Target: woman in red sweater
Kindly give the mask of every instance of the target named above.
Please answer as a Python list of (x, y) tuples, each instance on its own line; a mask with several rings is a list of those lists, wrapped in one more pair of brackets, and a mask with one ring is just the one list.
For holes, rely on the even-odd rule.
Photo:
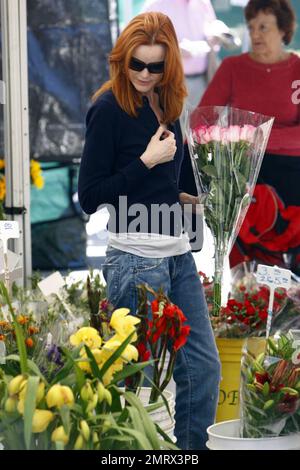
[(199, 106), (218, 105), (226, 105), (276, 117), (261, 169), (259, 181), (274, 186), (286, 205), (300, 205), (300, 58), (293, 53), (285, 51), (284, 46), (291, 42), (296, 26), (295, 14), (288, 0), (250, 0), (245, 9), (245, 16), (248, 26), (252, 45), (251, 52), (225, 59), (217, 71), (201, 101)]

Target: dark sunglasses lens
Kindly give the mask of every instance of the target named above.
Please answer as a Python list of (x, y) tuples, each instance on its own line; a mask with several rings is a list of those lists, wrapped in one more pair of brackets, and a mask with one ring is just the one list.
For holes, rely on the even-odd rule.
[(147, 68), (150, 73), (157, 74), (163, 73), (164, 69), (164, 61), (160, 62), (152, 63), (147, 64), (134, 58), (132, 58), (129, 65), (130, 69), (140, 72)]
[(145, 69), (146, 64), (133, 58), (132, 58), (129, 65), (130, 69), (134, 70), (135, 71), (141, 71)]
[(157, 74), (163, 73), (164, 69), (164, 62), (158, 62), (156, 63), (152, 63), (148, 64), (148, 69), (150, 73)]

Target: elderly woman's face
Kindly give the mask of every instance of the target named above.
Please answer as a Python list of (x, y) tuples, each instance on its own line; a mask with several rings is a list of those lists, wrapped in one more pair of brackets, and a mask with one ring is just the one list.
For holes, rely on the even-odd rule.
[[(129, 78), (136, 90), (145, 95), (152, 92), (156, 86), (162, 79), (164, 66), (165, 52), (165, 48), (159, 44), (153, 45), (141, 45), (135, 49), (129, 69)], [(149, 65), (149, 69), (145, 67)]]
[(248, 27), (252, 45), (252, 50), (254, 54), (262, 55), (269, 55), (271, 56), (282, 51), (282, 41), (284, 34), (278, 27), (277, 22), (276, 16), (272, 14), (260, 10), (256, 17), (252, 19), (248, 22)]

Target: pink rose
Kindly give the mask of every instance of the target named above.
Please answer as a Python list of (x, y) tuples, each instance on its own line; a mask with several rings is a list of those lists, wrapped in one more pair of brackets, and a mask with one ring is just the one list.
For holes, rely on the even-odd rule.
[(194, 130), (193, 135), (195, 140), (200, 144), (206, 144), (210, 142), (211, 140), (211, 138), (208, 126), (200, 126)]
[(227, 130), (227, 138), (229, 142), (239, 142), (240, 139), (240, 135), (241, 127), (236, 125), (232, 125), (234, 126), (229, 126)]
[(220, 142), (222, 139), (221, 130), (223, 129), (219, 126), (215, 125), (214, 126), (210, 126), (209, 129), (208, 128), (211, 138), (211, 140), (218, 142)]
[(256, 131), (256, 127), (251, 125), (244, 125), (242, 129), (241, 130), (240, 136), (241, 140), (248, 141), (246, 142), (252, 143), (254, 140), (255, 133)]

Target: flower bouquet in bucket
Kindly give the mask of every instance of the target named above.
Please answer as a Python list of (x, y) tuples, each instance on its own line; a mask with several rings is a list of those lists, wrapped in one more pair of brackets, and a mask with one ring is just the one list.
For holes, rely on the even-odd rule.
[(225, 258), (229, 254), (250, 204), (255, 185), (274, 119), (260, 114), (228, 107), (199, 107), (191, 113), (186, 121), (186, 134), (199, 198), (204, 207), (204, 219), (213, 236), (215, 248), (214, 295), (213, 315), (218, 316), (221, 305), (221, 294), (222, 276)]
[(248, 438), (283, 436), (300, 431), (300, 330), (291, 330), (286, 334), (281, 333), (267, 339), (265, 345), (261, 345), (265, 350), (250, 351), (246, 344), (242, 360), (241, 413), (241, 436)]

